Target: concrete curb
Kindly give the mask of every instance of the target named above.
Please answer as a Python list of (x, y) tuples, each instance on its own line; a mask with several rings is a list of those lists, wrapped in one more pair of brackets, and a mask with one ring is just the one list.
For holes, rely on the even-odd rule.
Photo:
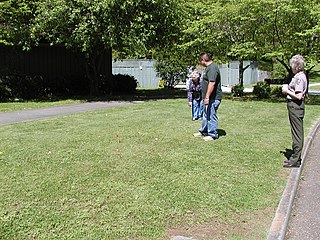
[(284, 190), (274, 218), (270, 228), (268, 236), (268, 240), (284, 240), (286, 233), (291, 213), (293, 204), (295, 198), (301, 175), (304, 165), (304, 160), (308, 152), (313, 141), (315, 135), (320, 127), (320, 121), (319, 119), (313, 128), (305, 141), (302, 157), (302, 162), (300, 168), (293, 168), (288, 178), (286, 186)]

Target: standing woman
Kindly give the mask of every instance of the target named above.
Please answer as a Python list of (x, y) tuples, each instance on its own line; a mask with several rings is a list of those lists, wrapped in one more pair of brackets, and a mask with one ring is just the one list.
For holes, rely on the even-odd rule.
[(301, 158), (304, 141), (303, 119), (305, 111), (304, 110), (304, 100), (307, 89), (307, 80), (306, 76), (304, 72), (305, 62), (303, 56), (299, 55), (294, 55), (290, 60), (290, 64), (293, 74), (295, 74), (291, 81), (289, 85), (284, 85), (282, 88), (282, 92), (287, 95), (287, 104), (288, 114), (290, 123), (292, 138), (292, 147), (293, 153), (289, 159), (284, 161), (283, 167), (291, 168), (292, 167), (299, 167), (301, 163)]
[(188, 104), (191, 108), (192, 106), (192, 118), (193, 122), (195, 120), (202, 119), (203, 111), (203, 101), (201, 95), (201, 91), (202, 91), (200, 79), (200, 74), (195, 70), (191, 75), (191, 79), (188, 90)]

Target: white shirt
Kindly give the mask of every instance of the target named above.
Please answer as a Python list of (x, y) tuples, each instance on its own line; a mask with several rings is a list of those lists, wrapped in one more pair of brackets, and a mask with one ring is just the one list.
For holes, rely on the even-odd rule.
[[(307, 89), (307, 79), (305, 74), (302, 70), (301, 72), (296, 73), (294, 77), (292, 79), (288, 86), (290, 90), (295, 92), (296, 93), (303, 93), (303, 100)], [(292, 97), (288, 95), (287, 96), (288, 99), (292, 99)]]

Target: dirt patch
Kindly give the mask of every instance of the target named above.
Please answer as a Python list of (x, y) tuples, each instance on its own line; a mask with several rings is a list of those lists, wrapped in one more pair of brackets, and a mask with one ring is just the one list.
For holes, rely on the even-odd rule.
[(236, 213), (231, 219), (224, 222), (217, 220), (201, 224), (196, 224), (188, 226), (176, 226), (166, 229), (165, 239), (172, 239), (176, 236), (181, 236), (195, 240), (225, 240), (234, 238), (241, 239), (266, 239), (273, 217), (275, 213), (276, 209), (272, 208), (267, 208), (263, 210), (258, 210), (253, 213), (240, 214)]

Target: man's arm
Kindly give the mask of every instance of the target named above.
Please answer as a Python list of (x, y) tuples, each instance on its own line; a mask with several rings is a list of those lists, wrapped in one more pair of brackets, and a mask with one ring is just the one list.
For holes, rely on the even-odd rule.
[(215, 86), (215, 82), (209, 82), (208, 85), (207, 91), (205, 96), (204, 103), (206, 105), (208, 105), (210, 97), (210, 95), (211, 95), (213, 91)]

